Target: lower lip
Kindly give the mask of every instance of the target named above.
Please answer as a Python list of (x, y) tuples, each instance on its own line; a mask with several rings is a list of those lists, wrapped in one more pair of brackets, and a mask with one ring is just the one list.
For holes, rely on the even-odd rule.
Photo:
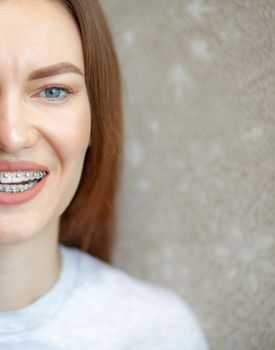
[(0, 205), (17, 205), (22, 204), (29, 201), (35, 197), (41, 190), (45, 184), (47, 180), (48, 175), (47, 175), (41, 179), (38, 183), (34, 185), (34, 187), (30, 189), (23, 192), (14, 192), (16, 193), (8, 192), (0, 192)]

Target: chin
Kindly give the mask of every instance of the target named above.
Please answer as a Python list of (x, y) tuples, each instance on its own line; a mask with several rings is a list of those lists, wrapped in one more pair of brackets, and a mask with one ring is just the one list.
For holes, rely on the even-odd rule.
[(31, 239), (35, 236), (37, 231), (32, 228), (28, 225), (13, 225), (8, 225), (6, 226), (2, 224), (1, 219), (0, 222), (0, 246), (3, 245), (11, 245), (24, 243)]

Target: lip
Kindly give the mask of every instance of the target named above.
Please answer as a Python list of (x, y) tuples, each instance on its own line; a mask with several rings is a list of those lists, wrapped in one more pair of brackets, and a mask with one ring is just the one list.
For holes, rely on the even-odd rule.
[(13, 206), (22, 204), (31, 200), (38, 195), (46, 183), (47, 179), (48, 179), (48, 175), (44, 176), (39, 182), (34, 185), (34, 187), (24, 192), (17, 192), (13, 193), (7, 192), (8, 193), (2, 192), (0, 192), (0, 205), (4, 205)]
[(6, 205), (10, 206), (19, 205), (29, 201), (38, 195), (46, 183), (48, 178), (49, 170), (47, 167), (38, 163), (29, 161), (8, 161), (0, 160), (0, 172), (17, 171), (37, 171), (41, 170), (47, 172), (46, 176), (41, 179), (38, 183), (34, 185), (34, 187), (26, 191), (22, 192), (17, 192), (13, 193), (7, 192), (0, 192), (0, 205)]
[(35, 162), (29, 161), (8, 161), (0, 160), (0, 171), (36, 171), (43, 170), (49, 173), (49, 169), (44, 165), (39, 164)]

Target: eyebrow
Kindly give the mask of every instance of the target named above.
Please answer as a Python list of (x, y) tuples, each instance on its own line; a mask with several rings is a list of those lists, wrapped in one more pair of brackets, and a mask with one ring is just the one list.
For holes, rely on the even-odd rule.
[(56, 75), (67, 73), (75, 73), (84, 76), (84, 75), (80, 68), (79, 68), (73, 64), (68, 62), (61, 62), (63, 63), (58, 63), (50, 66), (41, 68), (34, 71), (30, 74), (28, 80), (33, 80), (40, 79)]

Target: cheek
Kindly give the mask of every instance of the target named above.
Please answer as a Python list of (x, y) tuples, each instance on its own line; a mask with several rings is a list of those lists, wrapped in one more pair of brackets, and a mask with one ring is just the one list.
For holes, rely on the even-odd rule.
[(69, 107), (60, 112), (56, 123), (47, 129), (49, 142), (54, 153), (54, 161), (53, 166), (54, 182), (52, 182), (53, 186), (57, 186), (60, 195), (57, 198), (58, 201), (56, 205), (58, 215), (62, 214), (71, 201), (78, 187), (83, 167), (83, 164), (90, 137), (91, 120), (89, 104), (85, 104), (81, 103), (78, 107), (70, 108)]
[(60, 146), (60, 149), (62, 153), (64, 158), (71, 162), (72, 161), (76, 160), (80, 157), (85, 154), (89, 142), (90, 136), (90, 117), (87, 113), (87, 115), (78, 115), (78, 118), (74, 119), (70, 121), (66, 121), (66, 125), (64, 125), (64, 132), (60, 133), (58, 138)]
[(63, 166), (67, 166), (73, 163), (79, 163), (85, 155), (89, 143), (91, 126), (91, 120), (89, 102), (86, 100), (73, 105), (69, 105), (59, 111), (58, 117), (55, 118), (55, 122), (50, 124), (50, 129), (48, 129), (48, 134), (53, 148)]

